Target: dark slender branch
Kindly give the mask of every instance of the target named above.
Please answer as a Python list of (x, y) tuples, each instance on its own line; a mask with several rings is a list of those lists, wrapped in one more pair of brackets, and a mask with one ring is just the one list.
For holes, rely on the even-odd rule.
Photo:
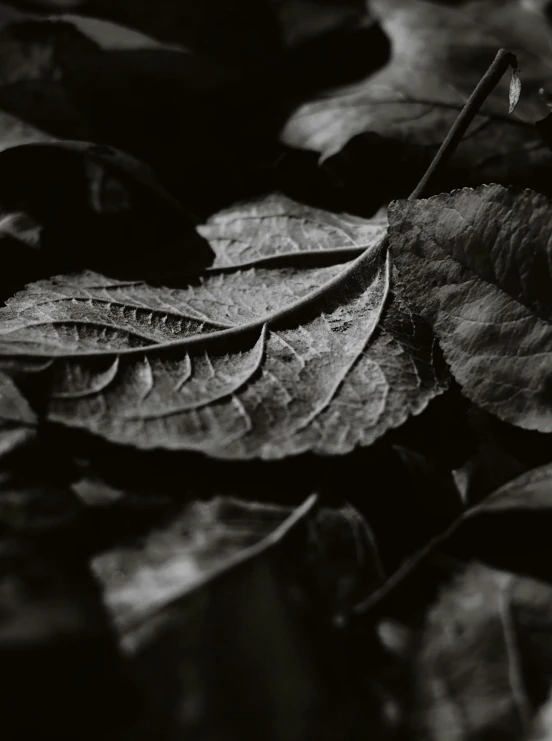
[(493, 62), (476, 87), (458, 116), (426, 172), (416, 187), (409, 196), (409, 200), (420, 198), (437, 169), (452, 155), (471, 123), (488, 96), (494, 89), (508, 68), (517, 69), (517, 60), (514, 54), (501, 48), (497, 54)]

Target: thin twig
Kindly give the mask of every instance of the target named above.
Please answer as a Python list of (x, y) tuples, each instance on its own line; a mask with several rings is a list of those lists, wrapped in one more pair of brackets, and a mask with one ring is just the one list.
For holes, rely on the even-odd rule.
[(467, 101), (454, 123), (430, 165), (424, 175), (410, 195), (409, 200), (420, 198), (437, 169), (452, 155), (476, 115), (487, 98), (494, 89), (508, 68), (517, 69), (517, 60), (514, 54), (505, 50), (501, 49)]

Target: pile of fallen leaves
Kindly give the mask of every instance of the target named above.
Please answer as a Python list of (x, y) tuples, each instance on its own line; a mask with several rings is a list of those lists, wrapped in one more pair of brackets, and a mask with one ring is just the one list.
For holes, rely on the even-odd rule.
[[(355, 741), (375, 739), (455, 741), (552, 739), (552, 124), (546, 114), (552, 86), (552, 5), (542, 0), (23, 0), (0, 4), (0, 363), (0, 733), (3, 741), (177, 741)], [(421, 198), (408, 198), (501, 46), (517, 56), (523, 90), (514, 112), (508, 112), (508, 74), (494, 87), (459, 143), (440, 164)]]

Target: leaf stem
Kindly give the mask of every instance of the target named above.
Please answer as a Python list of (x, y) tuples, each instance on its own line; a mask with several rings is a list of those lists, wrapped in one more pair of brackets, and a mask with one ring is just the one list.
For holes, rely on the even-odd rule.
[[(482, 514), (493, 512), (493, 504), (501, 499), (508, 490), (510, 484), (506, 484), (490, 494), (486, 499), (468, 508), (452, 521), (446, 529), (433, 537), (428, 543), (409, 558), (378, 588), (367, 597), (353, 607), (348, 617), (361, 617), (368, 614), (399, 586), (442, 545), (454, 535), (464, 523), (473, 519)], [(341, 625), (345, 623), (343, 616), (339, 616)]]
[(409, 196), (409, 200), (420, 198), (437, 170), (454, 152), (472, 121), (487, 98), (494, 89), (508, 68), (517, 69), (517, 60), (514, 54), (501, 48), (492, 63), (474, 90), (458, 116), (426, 172), (416, 187)]

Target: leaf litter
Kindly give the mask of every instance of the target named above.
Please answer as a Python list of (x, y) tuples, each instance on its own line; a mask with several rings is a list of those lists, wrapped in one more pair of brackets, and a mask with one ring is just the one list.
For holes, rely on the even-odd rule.
[[(546, 6), (519, 2), (411, 3), (266, 2), (240, 2), (222, 37), (215, 21), (229, 15), (213, 1), (214, 18), (186, 1), (154, 17), (146, 5), (50, 2), (1, 9), (3, 46), (0, 74), (0, 195), (5, 307), (0, 310), (0, 558), (5, 566), (0, 587), (0, 652), (8, 669), (2, 688), (4, 737), (98, 738), (301, 739), (546, 737), (551, 683), (550, 624), (550, 353), (549, 156), (538, 91), (549, 79)], [(366, 53), (367, 80), (353, 88), (310, 101), (324, 86), (324, 72), (286, 89), (285, 76), (317, 55), (368, 27), (391, 40), (391, 59), (381, 68), (383, 44)], [(334, 213), (274, 191), (279, 157), (305, 159), (276, 140), (279, 128), (286, 143), (321, 153), (320, 179), (331, 172), (345, 212)], [(349, 214), (361, 200), (341, 166), (357, 136), (368, 203), (389, 209), (361, 218)], [(519, 56), (511, 79), (500, 79), (513, 58), (499, 54), (482, 82), (486, 99), (472, 98), (456, 118), (500, 45), (505, 44)], [(407, 201), (388, 202), (412, 189), (452, 125), (453, 129), (428, 176)], [(381, 165), (392, 150), (385, 142), (402, 147), (403, 165), (382, 180)], [(170, 491), (154, 476), (139, 477), (150, 463), (168, 476)], [(116, 478), (103, 482), (108, 461), (120, 464)], [(273, 98), (259, 107), (260, 80)], [(42, 10), (62, 14), (59, 21), (42, 21)]]

